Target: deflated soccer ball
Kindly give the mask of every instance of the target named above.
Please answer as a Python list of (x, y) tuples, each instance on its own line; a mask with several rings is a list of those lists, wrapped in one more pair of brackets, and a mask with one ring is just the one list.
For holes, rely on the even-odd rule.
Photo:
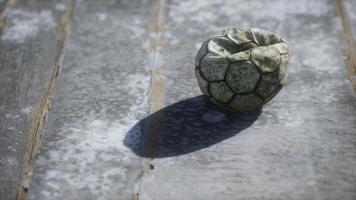
[(288, 50), (288, 46), (284, 40), (277, 35), (270, 32), (254, 28), (233, 28), (225, 31), (222, 35), (213, 37), (203, 43), (195, 59), (195, 73), (200, 89), (211, 101), (224, 108), (234, 111), (250, 111), (260, 108), (274, 97), (286, 83), (287, 79)]

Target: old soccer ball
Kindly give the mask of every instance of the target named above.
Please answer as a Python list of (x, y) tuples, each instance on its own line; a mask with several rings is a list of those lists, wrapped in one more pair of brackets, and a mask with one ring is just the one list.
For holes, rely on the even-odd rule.
[(254, 28), (234, 28), (224, 31), (222, 35), (213, 37), (203, 43), (195, 59), (195, 73), (200, 89), (211, 101), (224, 108), (234, 111), (250, 111), (260, 108), (274, 97), (286, 83), (287, 79), (288, 49), (288, 45), (282, 38), (277, 35), (267, 31)]

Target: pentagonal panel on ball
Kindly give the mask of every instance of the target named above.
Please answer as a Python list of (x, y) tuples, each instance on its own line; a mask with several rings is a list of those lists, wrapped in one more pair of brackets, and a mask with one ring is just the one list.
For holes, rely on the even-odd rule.
[(229, 65), (228, 61), (223, 57), (215, 53), (207, 53), (202, 59), (200, 63), (200, 68), (202, 76), (208, 80), (209, 81), (216, 81), (223, 80), (224, 78)]
[(240, 62), (232, 63), (227, 73), (226, 80), (227, 84), (237, 93), (243, 93), (252, 92), (256, 86), (258, 82), (260, 77), (260, 73), (259, 71), (253, 63), (249, 61), (242, 61)]
[(234, 93), (224, 81), (220, 81), (218, 82), (212, 82), (209, 87), (211, 95), (218, 101), (220, 102), (227, 103), (231, 100), (234, 94)]

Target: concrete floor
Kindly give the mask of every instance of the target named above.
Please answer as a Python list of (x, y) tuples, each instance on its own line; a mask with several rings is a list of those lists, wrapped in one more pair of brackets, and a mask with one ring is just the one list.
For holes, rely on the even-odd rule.
[[(44, 87), (35, 86), (36, 92), (51, 88), (44, 98), (48, 100), (39, 110), (31, 107), (18, 139), (24, 144), (32, 130), (29, 126), (36, 124), (30, 116), (40, 115), (45, 123), (39, 124), (42, 129), (36, 132), (42, 137), (29, 146), (15, 149), (16, 156), (6, 151), (0, 151), (8, 159), (12, 158), (18, 167), (14, 171), (5, 159), (1, 159), (1, 168), (8, 171), (1, 172), (0, 199), (14, 199), (18, 189), (23, 197), (34, 200), (45, 200), (49, 199), (192, 200), (288, 199), (351, 200), (356, 199), (356, 112), (356, 98), (353, 92), (350, 79), (354, 76), (348, 69), (342, 49), (348, 47), (348, 54), (353, 49), (339, 36), (339, 32), (351, 34), (345, 30), (342, 17), (337, 16), (335, 2), (322, 0), (302, 0), (296, 1), (278, 0), (268, 1), (218, 0), (214, 1), (172, 0), (69, 1), (52, 1), (38, 13), (48, 13), (54, 18), (45, 25), (38, 25), (38, 30), (11, 40), (5, 37), (7, 29), (17, 29), (9, 22), (3, 29), (1, 46), (18, 45), (22, 47), (29, 44), (24, 41), (42, 41), (38, 34), (45, 34), (49, 38), (57, 38), (55, 47), (46, 47), (47, 39), (42, 43), (47, 52), (58, 52), (59, 57), (47, 57), (59, 65), (41, 61), (39, 56), (31, 58), (45, 64)], [(289, 81), (277, 96), (260, 110), (253, 112), (233, 113), (222, 110), (202, 96), (194, 76), (194, 56), (204, 40), (228, 27), (258, 27), (275, 32), (284, 37), (290, 48)], [(350, 15), (351, 33), (356, 20), (351, 11), (356, 9), (355, 2), (341, 1)], [(16, 4), (6, 7), (4, 14), (16, 11), (25, 13), (27, 5)], [(37, 150), (28, 157), (28, 164), (21, 164), (21, 159), (34, 144)], [(50, 76), (56, 65), (60, 67), (59, 76)], [(1, 135), (1, 141), (10, 141), (11, 136)], [(29, 170), (22, 176), (21, 166), (27, 166)], [(0, 126), (9, 131), (9, 125), (0, 121)], [(0, 106), (7, 107), (5, 99)], [(20, 187), (13, 186), (20, 181)]]

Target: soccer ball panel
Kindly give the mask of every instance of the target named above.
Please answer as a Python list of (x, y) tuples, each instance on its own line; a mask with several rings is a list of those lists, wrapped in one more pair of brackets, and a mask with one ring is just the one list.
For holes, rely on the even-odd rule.
[(202, 58), (200, 66), (201, 74), (207, 81), (215, 81), (224, 80), (225, 75), (229, 65), (228, 61), (223, 57), (215, 53), (208, 53)]
[(254, 48), (258, 46), (253, 42), (248, 42), (250, 43), (243, 44), (239, 46), (238, 45), (239, 51), (239, 52), (253, 49)]
[(233, 41), (237, 44), (243, 44), (248, 43), (253, 41), (253, 40), (252, 36), (248, 30), (236, 29), (231, 29), (227, 31), (226, 35), (229, 39)]
[(229, 57), (229, 61), (231, 62), (242, 61), (248, 61), (250, 57), (250, 51), (242, 51), (244, 52), (240, 52), (233, 54)]
[(250, 111), (260, 107), (263, 105), (263, 99), (258, 96), (257, 95), (252, 93), (253, 94), (237, 95), (233, 98), (233, 99), (229, 104), (229, 105), (233, 110), (240, 111)]
[(239, 93), (243, 93), (252, 92), (254, 89), (259, 80), (260, 76), (261, 76), (258, 70), (255, 66), (254, 64), (249, 61), (242, 61), (240, 62), (232, 63), (227, 73), (226, 80), (226, 81), (231, 88), (232, 88), (234, 92)]
[(251, 42), (241, 44), (237, 44), (233, 41), (223, 36), (218, 36), (211, 39), (210, 40), (208, 44), (208, 51), (211, 52), (218, 54), (224, 57), (228, 57), (235, 53), (243, 51), (249, 50), (257, 46), (255, 43)]
[(287, 71), (287, 67), (289, 58), (289, 55), (287, 54), (283, 54), (285, 55), (281, 55), (281, 61), (279, 71), (279, 80), (282, 85), (285, 85), (287, 82), (288, 75)]
[(281, 89), (282, 87), (281, 83), (280, 85), (278, 85), (276, 89), (275, 89), (271, 95), (266, 98), (265, 97), (264, 104), (265, 104), (274, 98), (278, 93)]
[(284, 42), (280, 43), (279, 43), (272, 45), (271, 46), (275, 47), (279, 52), (281, 54), (287, 54), (288, 52), (288, 45)]
[(208, 49), (207, 46), (208, 42), (207, 41), (203, 43), (195, 58), (195, 66), (199, 66), (200, 64), (200, 60), (201, 62), (202, 57), (208, 53)]
[(209, 88), (210, 92), (212, 96), (213, 97), (220, 102), (227, 103), (231, 100), (234, 95), (234, 93), (224, 81), (221, 81), (217, 82), (211, 82)]
[(207, 80), (204, 80), (200, 74), (200, 73), (199, 69), (196, 69), (195, 71), (195, 75), (198, 81), (199, 86), (201, 90), (205, 95), (210, 96), (209, 90), (208, 89), (209, 86), (209, 82), (205, 81)]
[(270, 73), (262, 74), (262, 76), (259, 84), (256, 90), (256, 92), (264, 98), (266, 98), (274, 93), (274, 92), (279, 86), (279, 72), (274, 72)]
[(278, 50), (275, 47), (271, 46), (263, 47), (265, 46), (261, 47), (254, 48), (251, 52), (251, 59), (258, 68), (263, 72), (271, 72), (275, 71), (279, 68), (280, 60), (280, 54)]
[(208, 44), (208, 48), (209, 52), (213, 52), (218, 54), (224, 57), (226, 57), (234, 53), (238, 52), (239, 49), (237, 48), (235, 43), (227, 38), (222, 36), (220, 36), (211, 39)]
[(251, 28), (253, 29), (250, 29), (252, 36), (255, 42), (256, 43), (260, 46), (265, 46), (272, 45), (278, 43), (283, 42), (283, 39), (280, 37), (268, 31), (263, 30), (259, 29)]

